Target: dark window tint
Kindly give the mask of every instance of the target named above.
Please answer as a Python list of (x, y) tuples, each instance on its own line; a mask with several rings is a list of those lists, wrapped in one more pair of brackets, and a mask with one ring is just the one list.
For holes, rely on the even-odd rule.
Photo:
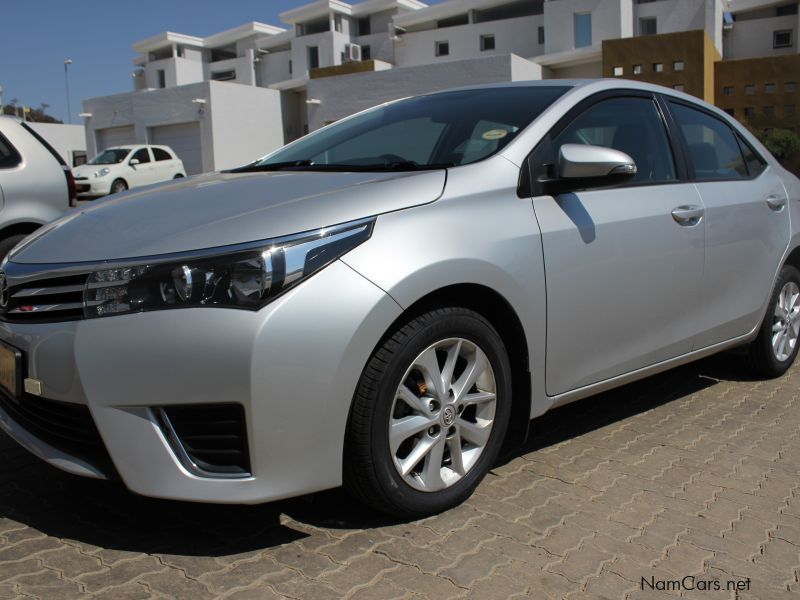
[(309, 69), (319, 68), (320, 65), (319, 60), (319, 47), (315, 46), (311, 47), (308, 47), (308, 65)]
[(150, 162), (150, 157), (148, 152), (146, 148), (142, 148), (135, 153), (130, 159), (138, 159), (141, 164)]
[(496, 46), (495, 43), (495, 35), (484, 35), (480, 37), (480, 47), (481, 51), (485, 51), (494, 50)]
[(0, 136), (0, 168), (12, 168), (18, 165), (21, 161), (21, 157), (16, 150), (4, 137)]
[(737, 139), (747, 167), (750, 176), (755, 177), (765, 170), (767, 164), (765, 160), (757, 154), (755, 152), (751, 147), (741, 136), (737, 135)]
[(450, 52), (449, 45), (449, 41), (440, 41), (436, 43), (435, 48), (435, 52), (436, 56), (448, 56)]
[(365, 45), (361, 47), (361, 56), (362, 60), (369, 60), (372, 58), (371, 55), (371, 48), (369, 45)]
[(152, 148), (153, 155), (156, 161), (161, 161), (172, 160), (172, 156), (164, 150), (160, 148)]
[(665, 125), (654, 101), (646, 98), (613, 98), (594, 105), (579, 116), (556, 137), (553, 143), (554, 155), (551, 160), (555, 161), (559, 147), (564, 144), (589, 144), (613, 148), (628, 154), (637, 165), (637, 175), (632, 179), (634, 183), (661, 182), (677, 179), (675, 167)]
[(694, 168), (696, 180), (721, 180), (748, 178), (748, 172), (738, 143), (731, 128), (722, 121), (702, 111), (680, 104), (672, 103), (672, 109), (687, 143), (690, 157)]

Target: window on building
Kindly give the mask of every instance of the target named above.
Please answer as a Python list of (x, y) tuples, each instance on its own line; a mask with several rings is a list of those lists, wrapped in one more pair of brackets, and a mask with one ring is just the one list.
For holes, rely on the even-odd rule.
[(639, 35), (653, 35), (657, 34), (657, 19), (654, 17), (639, 18)]
[(237, 58), (236, 44), (214, 48), (210, 49), (210, 62), (216, 62)]
[(663, 63), (653, 63), (653, 71), (659, 73), (663, 72), (664, 68)]
[(495, 38), (494, 34), (489, 34), (485, 35), (480, 35), (480, 47), (481, 51), (486, 51), (495, 50)]
[(788, 93), (792, 93), (796, 91), (797, 87), (797, 83), (793, 81), (789, 81), (784, 83), (784, 91)]
[(542, 45), (543, 44), (545, 43), (545, 30), (543, 26), (539, 26), (538, 29), (538, 44)]
[(160, 148), (154, 147), (153, 146), (152, 150), (155, 161), (163, 161), (172, 160), (172, 156), (166, 151)]
[(135, 152), (131, 158), (131, 160), (135, 159), (139, 161), (140, 164), (148, 163), (151, 162), (150, 156), (147, 148), (142, 148)]
[(775, 12), (775, 16), (789, 16), (798, 14), (798, 4), (797, 2), (787, 5), (776, 7)]
[(745, 107), (744, 110), (744, 115), (745, 119), (751, 119), (755, 118), (755, 108), (753, 107)]
[(307, 51), (308, 55), (308, 68), (311, 69), (319, 68), (320, 64), (319, 57), (319, 46), (310, 46)]
[(725, 108), (724, 111), (726, 113), (732, 117), (735, 117), (735, 109), (731, 108)]
[(371, 46), (367, 45), (362, 45), (361, 48), (361, 56), (362, 60), (371, 60)]
[(796, 109), (794, 104), (787, 104), (789, 105), (785, 105), (783, 111), (785, 115), (794, 115), (796, 110)]
[(299, 36), (306, 36), (330, 31), (331, 25), (330, 19), (327, 15), (326, 17), (297, 25), (297, 32)]
[(210, 78), (215, 81), (232, 81), (236, 79), (236, 70), (224, 70), (226, 71), (211, 72)]
[(685, 91), (685, 88), (684, 84), (674, 84), (672, 87), (674, 90), (682, 92)]
[(449, 42), (447, 41), (437, 41), (435, 44), (435, 54), (437, 57), (446, 56), (450, 55)]
[[(563, 144), (589, 144), (609, 147), (624, 152), (633, 158), (638, 167), (638, 171), (632, 182), (644, 184), (676, 180), (676, 171), (666, 129), (656, 104), (653, 100), (644, 98), (615, 98), (599, 102), (589, 108), (572, 122), (551, 144), (554, 152)], [(545, 160), (539, 161), (537, 157), (533, 164), (541, 164), (554, 161)]]
[(575, 48), (588, 47), (592, 45), (592, 28), (591, 13), (574, 13), (574, 44)]
[(183, 58), (184, 56), (184, 47), (180, 45), (179, 44), (176, 48), (176, 53), (177, 57)]
[(633, 73), (634, 75), (638, 75), (642, 74), (643, 70), (643, 65), (639, 64), (635, 64), (634, 66), (633, 64)]
[(469, 18), (467, 13), (450, 17), (437, 21), (437, 28), (445, 28), (457, 26), (465, 25), (469, 24)]
[(613, 68), (613, 74), (615, 77), (619, 77), (623, 76), (624, 72), (624, 68), (620, 66), (618, 66)]
[(787, 48), (792, 47), (793, 31), (791, 30), (779, 30), (773, 32), (773, 48), (777, 49), (780, 48)]
[(290, 75), (293, 73), (293, 61), (290, 59), (288, 62), (288, 71)]
[(334, 15), (334, 30), (339, 33), (343, 32), (343, 17), (342, 15), (338, 13)]
[(671, 103), (672, 111), (688, 145), (689, 154), (697, 179), (703, 181), (739, 179), (748, 177), (748, 170), (738, 142), (733, 132), (727, 124), (705, 112), (677, 103)]
[(735, 87), (733, 86), (724, 86), (723, 89), (723, 95), (728, 96), (733, 96), (735, 93)]
[(168, 59), (173, 57), (173, 51), (171, 46), (165, 48), (159, 49), (149, 53), (149, 61), (154, 61)]
[(744, 91), (745, 95), (751, 95), (755, 94), (755, 85), (753, 84), (746, 84), (744, 87)]
[(473, 23), (481, 23), (500, 20), (515, 19), (528, 16), (543, 14), (544, 0), (515, 0), (496, 6), (473, 11)]
[(358, 35), (363, 36), (367, 35), (371, 35), (371, 21), (369, 16), (361, 18), (357, 20)]
[(775, 107), (770, 105), (768, 105), (763, 107), (763, 112), (764, 116), (773, 117), (775, 116)]
[(158, 70), (157, 71), (157, 87), (160, 88), (165, 88), (166, 86), (166, 79), (165, 70), (161, 69), (160, 69)]
[(768, 93), (775, 93), (776, 91), (776, 87), (777, 87), (775, 83), (766, 83), (764, 87), (765, 92)]
[(680, 60), (678, 61), (674, 61), (673, 64), (673, 70), (677, 72), (682, 71), (684, 71), (685, 67), (685, 65), (684, 61)]

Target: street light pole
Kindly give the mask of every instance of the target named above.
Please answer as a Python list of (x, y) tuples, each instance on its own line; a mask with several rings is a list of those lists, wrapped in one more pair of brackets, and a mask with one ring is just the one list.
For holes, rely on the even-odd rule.
[(65, 59), (64, 62), (65, 82), (65, 86), (67, 107), (67, 120), (71, 125), (71, 117), (70, 96), (69, 89), (68, 70), (68, 66), (74, 62), (70, 59)]

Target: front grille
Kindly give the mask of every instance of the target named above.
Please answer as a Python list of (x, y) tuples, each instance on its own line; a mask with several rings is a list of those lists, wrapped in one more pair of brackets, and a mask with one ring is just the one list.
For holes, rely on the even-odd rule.
[(76, 185), (76, 191), (79, 192), (87, 192), (91, 189), (91, 185), (89, 184), (85, 184), (79, 183), (77, 184)]
[(240, 404), (215, 404), (213, 405), (191, 405), (162, 407), (158, 412), (162, 427), (176, 454), (186, 468), (197, 475), (211, 477), (247, 477), (251, 472), (244, 409)]
[(5, 320), (11, 322), (22, 322), (61, 321), (79, 319), (84, 318), (84, 295), (88, 274), (81, 274), (72, 276), (57, 277), (27, 282), (9, 288), (7, 306), (0, 310), (0, 316)]
[(29, 394), (24, 394), (18, 403), (4, 394), (0, 393), (0, 406), (13, 420), (30, 433), (56, 449), (81, 459), (94, 466), (109, 478), (115, 477), (116, 473), (98, 430), (87, 406), (73, 403), (49, 400)]
[(88, 177), (77, 176), (79, 177), (74, 177), (75, 181), (87, 181), (88, 179)]

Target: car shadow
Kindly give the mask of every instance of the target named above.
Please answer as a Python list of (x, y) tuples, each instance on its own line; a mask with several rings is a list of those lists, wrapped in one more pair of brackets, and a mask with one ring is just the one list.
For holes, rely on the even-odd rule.
[[(66, 474), (34, 458), (4, 434), (0, 434), (0, 517), (22, 523), (47, 535), (87, 545), (122, 551), (192, 556), (226, 556), (270, 548), (302, 539), (308, 534), (280, 521), (284, 514), (300, 524), (335, 529), (361, 529), (385, 526), (398, 522), (360, 505), (339, 489), (279, 502), (253, 506), (196, 504), (146, 498), (130, 493), (121, 483), (91, 480)], [(533, 421), (530, 434), (524, 447), (503, 458), (500, 464), (660, 406), (679, 400), (722, 381), (742, 381), (744, 369), (739, 357), (726, 354), (681, 367), (554, 410)]]

